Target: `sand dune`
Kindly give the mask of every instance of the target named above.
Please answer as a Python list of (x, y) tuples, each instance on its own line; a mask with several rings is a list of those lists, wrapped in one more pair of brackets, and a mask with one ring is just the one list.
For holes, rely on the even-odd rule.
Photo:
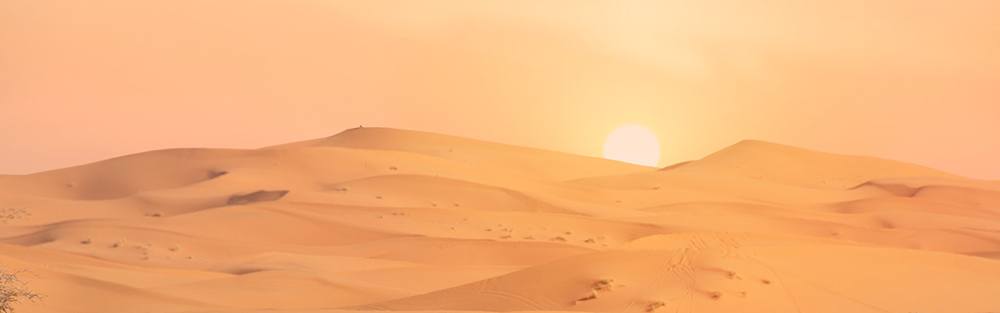
[(75, 167), (33, 174), (0, 176), (0, 268), (29, 270), (30, 287), (47, 296), (40, 302), (18, 305), (23, 312), (365, 312), (392, 310), (432, 312), (959, 312), (1000, 312), (1000, 184), (974, 180), (911, 164), (866, 157), (831, 154), (758, 141), (745, 141), (698, 160), (658, 169), (599, 159), (428, 133), (382, 128), (357, 128), (326, 138), (250, 150), (220, 149), (177, 149), (146, 152)]

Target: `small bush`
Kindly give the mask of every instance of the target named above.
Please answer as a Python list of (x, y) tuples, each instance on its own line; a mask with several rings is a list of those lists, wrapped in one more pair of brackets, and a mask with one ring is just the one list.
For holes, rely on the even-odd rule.
[(646, 312), (653, 312), (665, 306), (665, 303), (661, 301), (656, 301), (648, 304), (646, 308)]
[(593, 290), (598, 291), (608, 291), (612, 290), (614, 282), (614, 280), (612, 279), (602, 279), (593, 283), (592, 288)]
[(575, 301), (580, 302), (581, 302), (593, 300), (598, 298), (598, 294), (596, 291), (592, 290), (591, 293), (586, 296), (580, 298)]

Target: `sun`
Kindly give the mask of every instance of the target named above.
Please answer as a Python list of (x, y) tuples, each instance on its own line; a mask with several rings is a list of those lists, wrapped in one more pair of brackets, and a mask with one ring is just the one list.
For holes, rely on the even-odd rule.
[(608, 135), (603, 147), (603, 157), (609, 159), (647, 166), (658, 166), (661, 152), (659, 140), (653, 132), (647, 128), (640, 125), (632, 124), (626, 124), (617, 128)]

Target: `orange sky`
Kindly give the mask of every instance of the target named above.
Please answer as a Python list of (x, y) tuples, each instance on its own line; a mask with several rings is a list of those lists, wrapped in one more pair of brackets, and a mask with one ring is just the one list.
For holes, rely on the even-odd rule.
[(818, 5), (809, 1), (351, 1), (174, 0), (164, 1), (102, 0), (0, 0), (0, 173), (25, 173), (86, 162), (129, 153), (168, 147), (254, 147), (324, 136), (361, 124), (417, 129), (598, 156), (605, 135), (620, 123), (644, 124), (661, 136), (665, 164), (697, 158), (747, 137), (837, 152), (878, 156), (920, 163), (974, 177), (1000, 178), (1000, 25), (1000, 1), (830, 1)]

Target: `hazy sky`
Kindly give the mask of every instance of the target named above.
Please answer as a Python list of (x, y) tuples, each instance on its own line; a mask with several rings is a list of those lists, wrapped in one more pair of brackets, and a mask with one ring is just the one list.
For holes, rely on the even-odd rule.
[(842, 153), (873, 155), (919, 163), (973, 177), (1000, 178), (1000, 5), (1000, 1), (797, 1), (344, 1), (180, 0), (158, 1), (0, 0), (0, 173), (25, 173), (94, 161), (124, 154), (166, 147), (255, 147), (325, 136), (359, 124), (424, 130), (597, 156), (608, 133), (618, 124), (639, 123), (657, 132), (662, 141), (664, 165), (697, 158), (743, 139), (752, 138)]

